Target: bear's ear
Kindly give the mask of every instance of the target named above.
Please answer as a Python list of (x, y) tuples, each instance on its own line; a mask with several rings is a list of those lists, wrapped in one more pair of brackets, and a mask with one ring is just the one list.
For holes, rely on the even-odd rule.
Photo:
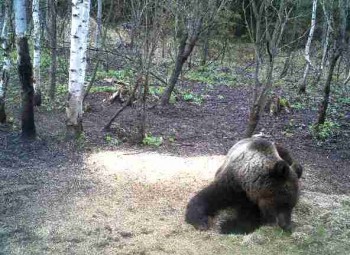
[(302, 166), (298, 163), (296, 163), (294, 162), (291, 166), (291, 167), (295, 172), (297, 175), (298, 179), (302, 176), (303, 170)]
[(274, 177), (280, 178), (284, 178), (288, 177), (290, 168), (289, 167), (288, 163), (283, 160), (280, 160), (276, 162), (273, 168), (270, 172), (270, 175)]

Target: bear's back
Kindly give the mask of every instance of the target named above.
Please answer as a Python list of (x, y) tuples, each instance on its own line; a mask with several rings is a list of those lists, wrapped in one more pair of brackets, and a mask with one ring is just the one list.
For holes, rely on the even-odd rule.
[(262, 171), (263, 169), (267, 170), (267, 168), (272, 167), (275, 162), (281, 159), (278, 154), (273, 143), (261, 138), (246, 138), (236, 143), (229, 151), (223, 164), (219, 169), (216, 174), (217, 178), (222, 175), (237, 175), (238, 178), (243, 175), (246, 179), (249, 176), (254, 176), (264, 174)]

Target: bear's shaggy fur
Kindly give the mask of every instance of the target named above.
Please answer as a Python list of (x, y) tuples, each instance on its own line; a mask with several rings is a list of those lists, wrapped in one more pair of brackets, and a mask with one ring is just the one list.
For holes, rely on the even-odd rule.
[(207, 230), (209, 227), (209, 219), (217, 214), (219, 210), (231, 207), (236, 209), (240, 213), (246, 213), (252, 215), (259, 215), (262, 223), (277, 223), (283, 230), (291, 230), (291, 213), (297, 202), (299, 194), (299, 179), (302, 174), (302, 167), (294, 161), (286, 149), (280, 146), (261, 138), (248, 138), (240, 141), (233, 146), (228, 153), (225, 161), (216, 173), (214, 181), (202, 190), (197, 193), (188, 203), (185, 218), (186, 222), (201, 230)]

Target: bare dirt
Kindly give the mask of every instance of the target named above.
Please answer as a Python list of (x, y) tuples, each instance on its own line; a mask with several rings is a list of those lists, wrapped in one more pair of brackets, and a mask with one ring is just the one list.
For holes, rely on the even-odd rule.
[[(210, 89), (194, 83), (196, 93), (204, 95), (204, 101), (201, 105), (180, 101), (166, 108), (156, 107), (148, 111), (148, 130), (153, 136), (163, 136), (163, 145), (155, 148), (135, 145), (125, 142), (115, 145), (118, 141), (128, 141), (137, 124), (135, 109), (130, 107), (118, 118), (110, 133), (101, 132), (102, 128), (120, 105), (111, 105), (102, 101), (110, 95), (106, 93), (96, 93), (89, 96), (90, 111), (84, 115), (85, 136), (77, 143), (64, 142), (64, 112), (46, 112), (40, 109), (36, 110), (36, 121), (38, 129), (38, 139), (30, 143), (23, 142), (16, 131), (1, 130), (0, 136), (0, 254), (168, 254), (252, 254), (237, 244), (246, 242), (243, 236), (235, 239), (230, 235), (223, 235), (214, 229), (207, 232), (198, 232), (184, 222), (184, 209), (190, 197), (211, 180), (229, 148), (242, 137), (247, 118), (248, 102), (243, 98), (248, 98), (248, 92), (245, 88), (221, 86)], [(282, 114), (276, 117), (265, 116), (258, 130), (289, 147), (305, 169), (302, 197), (318, 204), (334, 202), (339, 195), (348, 196), (350, 189), (350, 157), (349, 132), (345, 131), (330, 142), (320, 146), (308, 135), (307, 128), (297, 128), (286, 134), (285, 129), (291, 119), (301, 123), (310, 123), (315, 113), (309, 110), (300, 110)], [(107, 135), (117, 139), (112, 142), (106, 139)], [(268, 254), (284, 254), (277, 250)]]

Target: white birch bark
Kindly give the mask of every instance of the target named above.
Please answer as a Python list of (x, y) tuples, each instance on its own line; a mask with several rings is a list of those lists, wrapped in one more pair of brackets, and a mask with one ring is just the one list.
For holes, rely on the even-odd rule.
[[(7, 54), (6, 54), (8, 50), (8, 18), (9, 20), (8, 8), (5, 12), (2, 30), (1, 33), (1, 37), (0, 39), (2, 43), (1, 44), (2, 49), (4, 52), (4, 57), (3, 62), (2, 73), (4, 74), (5, 72), (8, 73), (10, 69), (10, 61)], [(5, 81), (2, 76), (0, 80), (0, 100), (4, 97), (5, 91)]]
[(7, 86), (9, 79), (9, 75), (11, 64), (9, 56), (9, 50), (8, 45), (9, 35), (8, 31), (9, 19), (9, 8), (8, 3), (7, 1), (5, 8), (4, 19), (2, 25), (1, 36), (0, 34), (1, 45), (3, 52), (3, 60), (2, 73), (0, 79), (0, 123), (5, 123), (6, 121), (5, 105), (6, 93)]
[(329, 43), (330, 32), (330, 28), (327, 23), (327, 28), (325, 41), (323, 47), (323, 53), (321, 62), (320, 67), (320, 71), (322, 74), (322, 70), (323, 71), (327, 56), (328, 49)]
[(309, 66), (310, 64), (311, 68), (313, 66), (310, 57), (310, 49), (313, 37), (313, 36), (315, 29), (316, 20), (317, 4), (318, 0), (313, 0), (312, 12), (311, 25), (309, 34), (307, 42), (305, 48), (305, 58)]
[(80, 133), (82, 130), (82, 117), (83, 111), (82, 109), (84, 81), (85, 77), (86, 61), (86, 54), (88, 39), (89, 16), (90, 6), (90, 0), (73, 0), (72, 3), (71, 37), (70, 60), (69, 76), (68, 101), (68, 106), (66, 110), (67, 116), (67, 128), (73, 128), (76, 133)]
[(305, 51), (304, 55), (306, 62), (306, 66), (304, 71), (302, 83), (299, 90), (301, 92), (305, 92), (306, 85), (306, 81), (307, 77), (310, 67), (313, 67), (310, 57), (310, 49), (315, 29), (316, 18), (317, 4), (318, 0), (313, 0), (312, 13), (311, 21), (311, 25), (307, 42), (305, 47)]
[(14, 13), (16, 14), (15, 17), (15, 27), (16, 37), (21, 38), (25, 37), (25, 33), (27, 28), (27, 24), (26, 19), (27, 19), (26, 12), (26, 1), (24, 0), (14, 0)]
[(40, 42), (41, 38), (40, 27), (40, 13), (39, 15), (40, 0), (33, 0), (32, 8), (32, 12), (34, 27), (34, 34), (33, 32), (34, 42), (33, 63), (33, 83), (34, 89), (36, 94), (40, 94), (41, 91), (40, 70), (41, 46)]

